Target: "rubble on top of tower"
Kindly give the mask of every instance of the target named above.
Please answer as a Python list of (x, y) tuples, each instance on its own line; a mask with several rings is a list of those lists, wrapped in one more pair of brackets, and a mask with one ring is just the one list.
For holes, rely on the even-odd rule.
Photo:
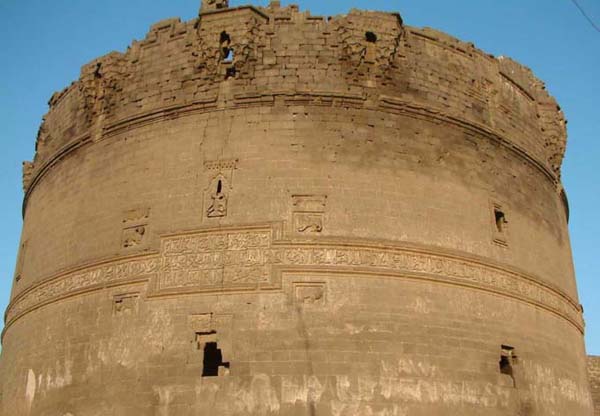
[(225, 9), (229, 7), (229, 1), (227, 0), (202, 0), (200, 12), (212, 11), (213, 10)]

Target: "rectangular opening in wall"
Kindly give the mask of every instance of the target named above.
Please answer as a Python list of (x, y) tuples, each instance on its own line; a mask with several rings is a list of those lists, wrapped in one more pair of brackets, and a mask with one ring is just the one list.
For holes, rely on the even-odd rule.
[(219, 368), (221, 367), (229, 369), (230, 365), (229, 362), (223, 362), (222, 351), (218, 347), (217, 342), (207, 342), (204, 346), (204, 351), (203, 366), (202, 377), (214, 377), (219, 376)]
[(506, 345), (501, 345), (501, 355), (499, 363), (499, 367), (500, 373), (511, 377), (514, 386), (516, 386), (514, 375), (514, 366), (517, 362), (517, 357), (515, 353), (514, 347)]
[(491, 206), (492, 218), (492, 241), (497, 244), (504, 246), (508, 246), (508, 222), (506, 210), (500, 203), (492, 202)]
[(230, 363), (224, 361), (222, 351), (219, 347), (217, 339), (217, 335), (215, 331), (210, 331), (212, 332), (196, 333), (196, 346), (198, 350), (202, 351), (203, 359), (202, 377), (216, 377), (220, 375), (225, 375), (230, 367)]
[(496, 227), (496, 231), (500, 233), (503, 233), (506, 220), (506, 217), (504, 213), (500, 208), (496, 207), (494, 209), (494, 214)]

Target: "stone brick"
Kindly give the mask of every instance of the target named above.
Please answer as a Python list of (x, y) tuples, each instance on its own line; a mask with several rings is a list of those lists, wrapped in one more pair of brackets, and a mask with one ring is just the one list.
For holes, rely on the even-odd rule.
[(594, 356), (589, 356), (588, 359), (588, 366), (589, 378), (593, 401), (595, 407), (595, 411), (594, 415), (596, 416), (600, 415), (600, 357)]
[(530, 70), (507, 58), (495, 58), (445, 33), (406, 26), (399, 14), (356, 10), (328, 19), (274, 1), (267, 7), (228, 7), (228, 1), (204, 0), (197, 20), (166, 19), (151, 26), (145, 40), (135, 41), (125, 53), (113, 52), (84, 65), (78, 81), (52, 96), (37, 137), (35, 158), (23, 165), (24, 225), (0, 359), (0, 414), (13, 416), (162, 415), (454, 415), (591, 416), (598, 390), (596, 358), (585, 362), (582, 311), (578, 301), (567, 228), (568, 209), (559, 174), (566, 141), (565, 121), (558, 105)]

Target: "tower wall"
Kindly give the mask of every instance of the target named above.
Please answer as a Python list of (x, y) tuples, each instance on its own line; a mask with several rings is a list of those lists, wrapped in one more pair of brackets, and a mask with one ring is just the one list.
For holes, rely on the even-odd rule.
[(600, 415), (600, 357), (594, 356), (590, 356), (588, 359), (588, 368), (591, 388), (595, 411), (594, 415)]
[(24, 227), (11, 302), (7, 310), (1, 362), (2, 411), (17, 415), (198, 415), (306, 415), (592, 415), (581, 314), (572, 265), (567, 226), (568, 210), (559, 174), (565, 143), (564, 119), (556, 103), (529, 70), (506, 58), (495, 58), (438, 31), (406, 27), (398, 14), (356, 11), (329, 20), (273, 3), (270, 8), (221, 8), (205, 11), (194, 21), (165, 20), (154, 25), (144, 41), (134, 42), (125, 54), (113, 52), (83, 67), (80, 79), (53, 97), (38, 136), (35, 159), (24, 166)]

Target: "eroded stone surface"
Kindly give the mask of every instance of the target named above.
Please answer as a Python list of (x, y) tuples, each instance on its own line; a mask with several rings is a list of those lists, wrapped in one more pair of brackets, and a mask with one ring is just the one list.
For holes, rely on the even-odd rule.
[(592, 393), (592, 397), (594, 402), (595, 407), (595, 411), (594, 415), (600, 415), (600, 357), (594, 356), (590, 356), (588, 363), (590, 382), (591, 389)]
[(83, 66), (80, 79), (52, 97), (38, 134), (34, 160), (23, 165), (25, 220), (0, 361), (0, 413), (13, 416), (164, 415), (459, 415), (591, 416), (597, 387), (595, 360), (584, 355), (582, 310), (578, 302), (567, 230), (568, 212), (559, 174), (566, 138), (563, 114), (530, 70), (507, 58), (496, 58), (438, 31), (408, 27), (398, 14), (352, 10), (347, 14), (325, 19), (273, 1), (269, 7), (228, 7), (228, 1), (206, 1), (195, 20), (166, 19), (153, 25), (143, 41), (135, 41), (125, 53), (111, 53)]

